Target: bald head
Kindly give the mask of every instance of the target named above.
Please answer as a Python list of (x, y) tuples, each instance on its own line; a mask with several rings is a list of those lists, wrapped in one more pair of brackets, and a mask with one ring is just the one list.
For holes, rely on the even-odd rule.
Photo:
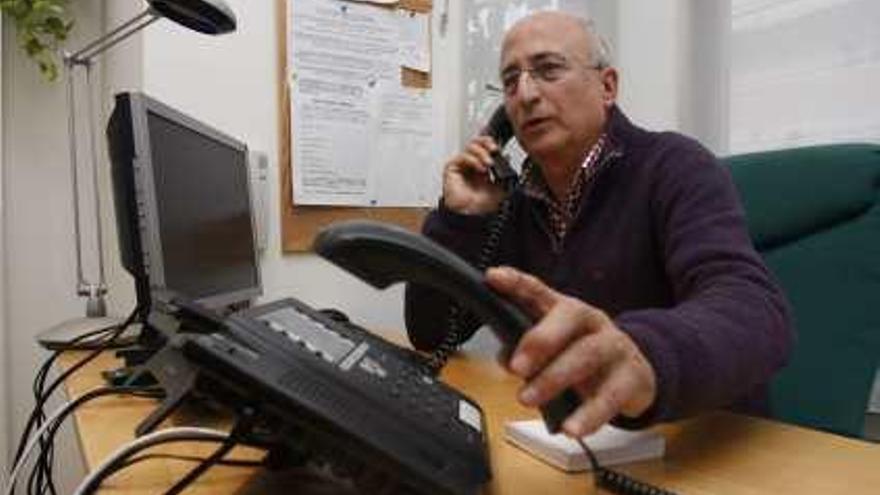
[(529, 15), (516, 23), (506, 32), (502, 46), (502, 61), (505, 49), (513, 39), (522, 36), (539, 36), (551, 33), (559, 34), (564, 33), (573, 53), (579, 55), (583, 63), (599, 67), (607, 67), (611, 65), (610, 48), (608, 44), (599, 33), (592, 19), (558, 11), (542, 11)]

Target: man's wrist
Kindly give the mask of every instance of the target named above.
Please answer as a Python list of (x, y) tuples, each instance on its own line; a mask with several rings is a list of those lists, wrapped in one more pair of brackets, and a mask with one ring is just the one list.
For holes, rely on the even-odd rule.
[(439, 212), (444, 221), (456, 226), (465, 228), (472, 227), (482, 227), (491, 217), (495, 212), (482, 213), (476, 212), (473, 213), (452, 208), (448, 206), (441, 196), (438, 207)]

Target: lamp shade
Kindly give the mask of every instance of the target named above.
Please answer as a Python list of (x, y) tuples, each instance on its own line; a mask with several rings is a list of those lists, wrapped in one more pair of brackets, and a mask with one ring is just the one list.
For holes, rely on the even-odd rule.
[(236, 18), (232, 10), (221, 0), (147, 0), (153, 10), (162, 16), (182, 25), (199, 32), (212, 35), (223, 34), (234, 31), (236, 27)]

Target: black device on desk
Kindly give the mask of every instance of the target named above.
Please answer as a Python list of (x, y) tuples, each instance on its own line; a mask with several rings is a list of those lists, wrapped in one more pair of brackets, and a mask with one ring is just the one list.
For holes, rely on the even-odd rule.
[[(174, 389), (176, 381), (192, 388), (183, 394), (171, 394), (173, 402), (190, 393), (206, 396), (236, 409), (246, 406), (276, 434), (271, 442), (353, 472), (368, 470), (380, 473), (398, 493), (451, 494), (477, 493), (490, 476), (484, 420), (480, 407), (472, 400), (423, 372), (418, 354), (395, 346), (351, 323), (341, 322), (294, 299), (284, 299), (235, 313), (222, 319), (196, 307), (181, 307), (172, 319), (156, 314), (156, 327), (169, 329), (169, 345), (157, 356), (155, 373), (162, 385)], [(153, 416), (144, 432), (163, 419), (176, 404)], [(192, 369), (191, 378), (181, 378), (179, 369)], [(177, 371), (168, 375), (168, 367)]]
[[(233, 137), (139, 91), (116, 94), (114, 108), (106, 128), (111, 167), (119, 249), (122, 266), (133, 276), (137, 301), (138, 321), (143, 323), (138, 348), (124, 351), (127, 366), (140, 364), (161, 346), (161, 336), (145, 322), (155, 302), (173, 292), (184, 294), (205, 306), (220, 310), (237, 305), (244, 305), (262, 292), (252, 215), (246, 145)], [(130, 370), (125, 368), (108, 373), (111, 382), (126, 381)]]
[[(315, 242), (315, 252), (378, 288), (385, 288), (397, 282), (413, 282), (442, 291), (475, 314), (491, 327), (509, 352), (533, 323), (525, 314), (490, 290), (481, 273), (455, 254), (425, 237), (393, 225), (370, 221), (351, 221), (334, 224), (322, 230)], [(580, 398), (574, 390), (568, 389), (542, 407), (542, 414), (549, 430), (554, 433), (560, 431), (562, 422), (580, 405)]]
[(233, 137), (143, 93), (125, 92), (116, 95), (114, 107), (107, 128), (120, 256), (124, 268), (133, 276), (139, 308), (144, 318), (148, 315), (155, 299), (165, 293), (185, 294), (203, 306), (216, 309), (246, 302), (262, 293), (249, 186), (246, 145)]

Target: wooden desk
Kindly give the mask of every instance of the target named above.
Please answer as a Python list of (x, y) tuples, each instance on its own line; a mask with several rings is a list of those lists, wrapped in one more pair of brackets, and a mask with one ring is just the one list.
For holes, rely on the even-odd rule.
[[(686, 494), (845, 494), (876, 493), (880, 484), (880, 445), (873, 444), (768, 421), (722, 413), (718, 413), (659, 428), (667, 437), (667, 454), (663, 460), (629, 465), (620, 469), (641, 479)], [(493, 362), (470, 356), (454, 358), (444, 372), (444, 379), (480, 402), (487, 416), (494, 478), (484, 493), (497, 495), (588, 493), (589, 477), (583, 474), (568, 475), (544, 464), (507, 443), (503, 440), (503, 423), (510, 420), (536, 418), (537, 414), (516, 404), (512, 398), (519, 382)], [(76, 423), (87, 466), (91, 469), (116, 448), (132, 439), (135, 425), (154, 408), (154, 402), (144, 399), (110, 397), (98, 399), (84, 406), (76, 415)], [(193, 467), (191, 463), (159, 459), (133, 466), (107, 481), (101, 494), (123, 493), (135, 495), (162, 492)], [(186, 494), (209, 494), (238, 493), (256, 473), (256, 469), (217, 466), (209, 470)], [(111, 355), (105, 355), (73, 376), (67, 387), (73, 397), (101, 384), (99, 371), (117, 366)], [(164, 447), (165, 452), (204, 456), (216, 449), (214, 445), (179, 444), (174, 447)], [(258, 454), (240, 449), (235, 451), (238, 457)], [(64, 358), (67, 365), (77, 358), (72, 355)]]

